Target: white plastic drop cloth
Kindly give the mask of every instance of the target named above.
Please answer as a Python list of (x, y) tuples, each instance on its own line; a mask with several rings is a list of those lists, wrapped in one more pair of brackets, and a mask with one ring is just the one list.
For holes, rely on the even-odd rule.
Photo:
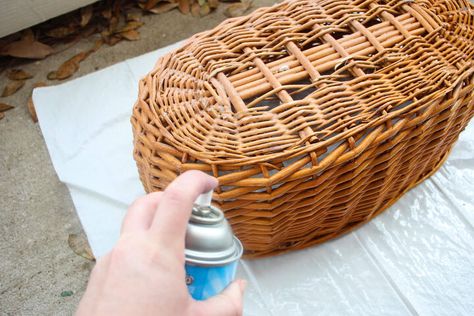
[[(311, 248), (265, 259), (241, 261), (239, 276), (249, 281), (244, 307), (246, 315), (474, 315), (474, 122), (462, 133), (448, 160), (435, 175), (410, 191), (389, 209), (366, 225), (342, 237)], [(151, 69), (158, 57), (180, 45), (172, 45), (60, 85), (35, 89), (33, 96), (42, 130), (52, 161), (60, 179), (68, 186), (78, 214), (95, 256), (100, 257), (111, 249), (118, 237), (121, 221), (129, 204), (137, 197), (144, 194), (132, 155), (132, 133), (129, 121), (133, 104), (137, 95), (138, 80)]]

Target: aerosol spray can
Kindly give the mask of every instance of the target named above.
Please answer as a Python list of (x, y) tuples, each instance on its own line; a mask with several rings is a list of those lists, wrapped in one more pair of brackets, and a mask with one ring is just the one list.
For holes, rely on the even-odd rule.
[(195, 202), (187, 229), (185, 241), (185, 257), (186, 283), (189, 291), (192, 297), (197, 300), (204, 300), (219, 293), (230, 284), (235, 277), (238, 261), (242, 255), (243, 249), (241, 242), (234, 236), (230, 226), (224, 216), (223, 212), (219, 209), (211, 205), (212, 190), (199, 196)]

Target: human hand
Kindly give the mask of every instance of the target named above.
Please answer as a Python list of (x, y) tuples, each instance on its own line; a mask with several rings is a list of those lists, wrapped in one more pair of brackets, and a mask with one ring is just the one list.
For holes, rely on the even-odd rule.
[(184, 256), (185, 234), (193, 203), (199, 194), (213, 189), (218, 184), (216, 179), (198, 171), (188, 171), (178, 177), (162, 192), (152, 193), (138, 199), (131, 205), (123, 222), (120, 238), (111, 252), (99, 259), (91, 274), (88, 286), (78, 308), (77, 315), (220, 315), (241, 315), (245, 281), (241, 280), (234, 281), (220, 294), (204, 301), (196, 301), (190, 296), (185, 283)]

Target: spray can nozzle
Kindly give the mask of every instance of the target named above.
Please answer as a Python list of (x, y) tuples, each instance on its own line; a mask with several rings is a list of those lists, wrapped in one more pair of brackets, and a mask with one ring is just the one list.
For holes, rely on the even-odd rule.
[(215, 224), (225, 219), (222, 212), (211, 205), (213, 191), (212, 190), (199, 195), (195, 201), (190, 220), (192, 222), (196, 222), (204, 224)]
[(202, 207), (211, 206), (212, 196), (213, 192), (212, 190), (207, 192), (206, 192), (198, 196), (194, 203)]

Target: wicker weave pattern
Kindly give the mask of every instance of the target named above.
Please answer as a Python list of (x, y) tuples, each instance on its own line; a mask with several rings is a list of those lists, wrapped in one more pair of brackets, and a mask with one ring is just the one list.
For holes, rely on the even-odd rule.
[(377, 1), (373, 0), (290, 0), (273, 7), (260, 9), (248, 16), (227, 20), (214, 29), (194, 36), (180, 49), (161, 58), (153, 69), (140, 83), (139, 98), (134, 108), (132, 120), (135, 140), (135, 157), (145, 189), (150, 192), (162, 189), (180, 173), (190, 169), (198, 169), (218, 177), (220, 185), (214, 197), (223, 209), (250, 256), (267, 255), (315, 244), (337, 236), (369, 220), (398, 199), (406, 191), (430, 175), (441, 165), (459, 134), (474, 114), (474, 7), (466, 0)]

